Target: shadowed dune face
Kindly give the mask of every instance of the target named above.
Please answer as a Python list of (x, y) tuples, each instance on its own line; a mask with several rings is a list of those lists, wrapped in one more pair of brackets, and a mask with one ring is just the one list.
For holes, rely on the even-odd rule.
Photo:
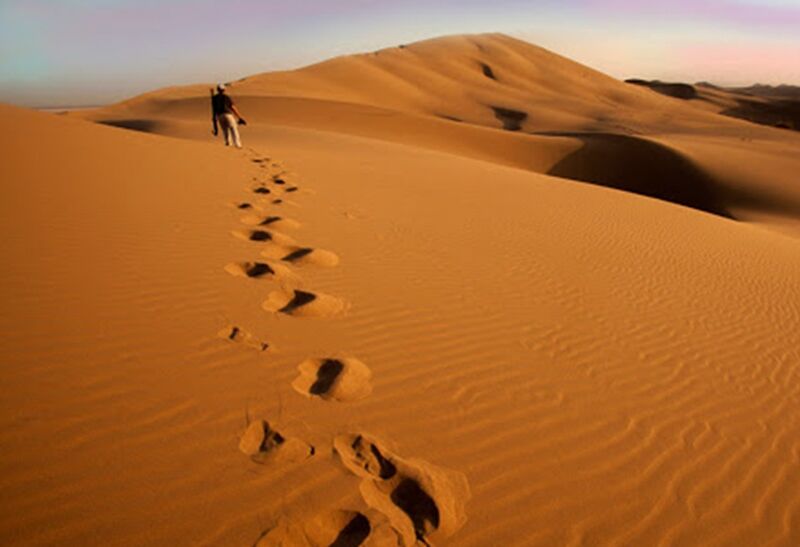
[(739, 99), (737, 106), (721, 111), (721, 114), (750, 121), (754, 123), (785, 129), (800, 131), (800, 99), (779, 99), (753, 100)]
[(753, 210), (770, 213), (793, 216), (800, 213), (800, 200), (791, 195), (781, 196), (767, 191), (732, 185), (710, 174), (680, 152), (657, 142), (642, 138), (611, 134), (585, 133), (581, 134), (558, 134), (578, 139), (582, 142), (581, 148), (565, 156), (547, 170), (546, 174), (607, 187), (658, 199), (735, 220), (733, 209)]
[(157, 133), (160, 128), (160, 125), (158, 121), (153, 119), (106, 119), (99, 122), (101, 124), (119, 128), (148, 133)]
[(609, 134), (573, 134), (569, 136), (579, 139), (583, 143), (581, 148), (565, 157), (552, 167), (546, 174), (596, 184), (655, 198), (729, 218), (733, 218), (726, 206), (722, 191), (714, 180), (697, 167), (688, 159), (660, 144), (640, 138)]
[(627, 79), (626, 83), (637, 85), (649, 88), (663, 95), (684, 100), (690, 100), (698, 97), (698, 93), (693, 85), (682, 83), (669, 83), (657, 81), (649, 81), (638, 79)]

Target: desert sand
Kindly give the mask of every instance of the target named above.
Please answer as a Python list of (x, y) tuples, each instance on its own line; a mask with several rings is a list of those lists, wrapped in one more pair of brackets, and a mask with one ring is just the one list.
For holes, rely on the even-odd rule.
[(4, 545), (650, 545), (798, 545), (800, 536), (800, 134), (721, 115), (720, 110), (622, 82), (535, 46), (499, 34), (443, 38), (330, 61), (295, 71), (257, 75), (229, 85), (249, 124), (242, 129), (243, 151), (212, 141), (207, 85), (163, 89), (102, 109), (54, 115), (2, 105), (2, 311), (0, 537)]

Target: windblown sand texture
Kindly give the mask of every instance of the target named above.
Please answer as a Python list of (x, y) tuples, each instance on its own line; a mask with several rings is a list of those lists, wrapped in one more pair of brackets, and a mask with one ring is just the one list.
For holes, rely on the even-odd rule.
[(800, 134), (722, 116), (712, 109), (621, 82), (541, 49), (500, 34), (444, 38), (330, 61), (300, 70), (254, 76), (229, 86), (247, 120), (241, 152), (211, 141), (206, 85), (164, 89), (95, 111), (56, 116), (1, 105), (3, 234), (0, 459), (0, 539), (4, 545), (466, 545), (799, 545), (800, 530)]

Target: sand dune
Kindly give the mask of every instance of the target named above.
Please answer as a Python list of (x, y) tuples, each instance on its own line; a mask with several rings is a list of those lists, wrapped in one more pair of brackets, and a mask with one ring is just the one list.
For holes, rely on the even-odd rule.
[[(757, 157), (759, 152), (800, 145), (800, 135), (778, 129), (766, 128), (717, 114), (739, 105), (724, 91), (725, 104), (710, 101), (705, 90), (701, 102), (668, 98), (641, 87), (629, 85), (543, 49), (502, 35), (448, 37), (367, 54), (340, 58), (295, 71), (258, 75), (238, 81), (231, 87), (249, 117), (269, 124), (323, 130), (403, 143), (634, 192), (729, 217), (754, 221), (787, 233), (796, 234), (795, 218), (800, 210), (800, 191), (795, 183), (784, 183), (788, 172), (800, 170), (800, 160), (794, 160), (789, 168), (777, 170)], [(200, 138), (207, 133), (198, 125), (207, 123), (207, 86), (191, 86), (157, 91), (98, 111), (75, 113), (104, 123), (187, 138)], [(748, 179), (711, 174), (718, 159), (706, 144), (736, 148), (736, 154), (722, 154), (734, 173), (748, 171)], [(266, 130), (256, 129), (255, 139), (267, 138)]]
[(680, 83), (666, 83), (658, 81), (646, 81), (638, 79), (632, 79), (625, 82), (648, 87), (661, 94), (692, 102), (697, 106), (725, 115), (764, 125), (790, 130), (800, 130), (800, 90), (791, 86), (779, 86), (775, 88), (768, 86), (753, 86), (749, 88), (731, 89), (722, 88), (705, 83), (695, 85)]
[[(255, 103), (260, 99), (287, 98), (334, 102), (437, 117), (493, 127), (503, 127), (509, 118), (519, 120), (521, 128), (527, 131), (588, 131), (608, 128), (637, 130), (657, 128), (661, 131), (687, 123), (706, 122), (717, 132), (723, 123), (717, 117), (695, 112), (686, 120), (670, 120), (683, 106), (646, 90), (631, 86), (551, 52), (503, 35), (483, 35), (442, 38), (368, 54), (342, 57), (295, 71), (272, 73), (245, 78), (232, 84), (238, 95)], [(108, 110), (106, 114), (117, 113), (120, 120), (128, 120), (133, 114), (142, 115), (142, 123), (163, 118), (185, 119), (208, 113), (206, 85), (159, 90), (121, 103)], [(491, 68), (491, 76), (486, 75), (485, 68)]]
[[(790, 132), (756, 126), (613, 80), (560, 57), (503, 36), (454, 37), (325, 63), (296, 72), (253, 77), (231, 86), (249, 118), (242, 152), (211, 143), (204, 86), (163, 90), (94, 112), (59, 117), (0, 105), (3, 128), (3, 315), (0, 537), (4, 544), (235, 545), (796, 545), (800, 540), (800, 308), (797, 137)], [(515, 121), (494, 107), (529, 113)]]

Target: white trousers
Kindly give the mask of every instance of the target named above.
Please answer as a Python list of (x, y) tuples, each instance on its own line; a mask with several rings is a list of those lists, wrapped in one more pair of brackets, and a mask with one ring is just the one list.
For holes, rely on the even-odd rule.
[(224, 137), (226, 146), (234, 145), (238, 148), (242, 148), (237, 121), (233, 114), (229, 113), (225, 113), (217, 116), (217, 120)]

